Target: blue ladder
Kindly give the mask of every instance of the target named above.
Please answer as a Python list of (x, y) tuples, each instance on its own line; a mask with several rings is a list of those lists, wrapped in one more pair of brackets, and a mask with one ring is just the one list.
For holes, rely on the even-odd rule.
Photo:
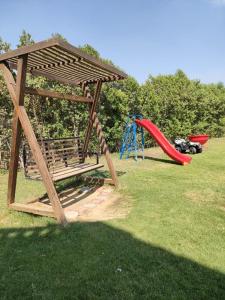
[[(122, 159), (126, 152), (126, 159), (128, 159), (130, 155), (131, 151), (135, 153), (135, 160), (137, 161), (138, 156), (138, 152), (141, 151), (142, 153), (142, 157), (144, 160), (144, 132), (143, 128), (138, 127), (135, 121), (137, 119), (143, 119), (142, 115), (138, 115), (134, 114), (133, 115), (129, 115), (126, 123), (120, 150), (120, 159)], [(141, 142), (137, 142), (137, 136), (140, 132), (141, 136)]]

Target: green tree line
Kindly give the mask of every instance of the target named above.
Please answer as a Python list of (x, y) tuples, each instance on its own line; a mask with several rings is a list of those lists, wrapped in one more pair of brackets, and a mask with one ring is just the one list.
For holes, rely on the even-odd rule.
[[(186, 137), (190, 134), (208, 134), (212, 137), (222, 137), (225, 133), (225, 88), (222, 83), (212, 84), (204, 84), (197, 80), (190, 80), (181, 69), (174, 74), (170, 75), (149, 76), (145, 83), (140, 84), (131, 76), (124, 80), (110, 83), (104, 83), (98, 108), (99, 115), (105, 135), (111, 151), (118, 151), (120, 146), (127, 115), (135, 113), (142, 114), (144, 118), (149, 118), (159, 127), (166, 137), (172, 141), (176, 137)], [(36, 133), (38, 137), (66, 137), (76, 135), (84, 136), (87, 123), (88, 113), (88, 107), (84, 104), (73, 104), (68, 101), (56, 101), (39, 97), (30, 97), (26, 96), (25, 105)], [(3, 79), (0, 73), (0, 137), (1, 141), (10, 139), (11, 131), (9, 124), (12, 117), (13, 108)], [(64, 93), (73, 93), (82, 94), (79, 87), (66, 86), (46, 79), (42, 77), (35, 77), (28, 75), (28, 82), (29, 86), (39, 88), (47, 88)], [(102, 58), (98, 51), (88, 44), (79, 47), (84, 51), (110, 64), (113, 64), (110, 60)], [(19, 38), (18, 47), (34, 43), (34, 41), (29, 33), (24, 30)], [(10, 50), (10, 45), (0, 38), (0, 54)], [(151, 146), (155, 142), (146, 134), (146, 146)], [(95, 137), (90, 147), (95, 148), (97, 144)], [(52, 35), (65, 39), (57, 33)], [(6, 143), (2, 142), (2, 147)]]

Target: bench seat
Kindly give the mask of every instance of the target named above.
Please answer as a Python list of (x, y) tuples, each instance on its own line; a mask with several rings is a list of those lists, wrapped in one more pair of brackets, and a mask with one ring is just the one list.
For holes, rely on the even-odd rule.
[[(80, 140), (77, 136), (76, 138), (58, 139), (53, 139), (43, 140), (39, 142), (44, 157), (50, 174), (53, 181), (56, 182), (62, 180), (98, 169), (105, 165), (100, 164), (97, 157), (96, 163), (89, 163), (83, 162), (83, 157), (81, 151), (82, 148), (80, 142)], [(31, 151), (26, 143), (23, 150), (24, 165), (25, 175), (28, 178), (37, 180), (41, 180), (41, 176), (34, 160)]]

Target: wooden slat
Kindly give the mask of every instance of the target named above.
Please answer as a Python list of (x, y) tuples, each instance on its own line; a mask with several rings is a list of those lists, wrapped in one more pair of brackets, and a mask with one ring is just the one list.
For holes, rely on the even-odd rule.
[(50, 64), (42, 66), (33, 69), (45, 69), (50, 68), (59, 69), (63, 67), (63, 69), (64, 69), (69, 73), (80, 75), (95, 75), (96, 73), (92, 70), (87, 69), (79, 66), (80, 65), (76, 63), (78, 63), (80, 59), (73, 56), (74, 57), (70, 57), (66, 56), (67, 57), (61, 56), (59, 51), (57, 52), (54, 51), (54, 48), (49, 48), (45, 50), (41, 50), (46, 54), (47, 58), (49, 55), (51, 59), (53, 59), (54, 62)]
[[(69, 85), (73, 85), (77, 86), (78, 85), (77, 81), (73, 80), (70, 79), (70, 80), (60, 77), (63, 75), (61, 74), (57, 75), (46, 71), (45, 72), (42, 70), (30, 70), (30, 73), (35, 76), (41, 76), (46, 77), (51, 80), (56, 81)], [(15, 63), (11, 62), (9, 62), (9, 65), (11, 69), (17, 69), (17, 65)]]
[[(55, 181), (56, 182), (62, 180), (72, 177), (80, 175), (103, 167), (105, 165), (99, 164), (75, 164), (75, 166), (73, 167), (65, 167), (65, 166), (59, 169), (54, 170), (50, 170), (51, 175), (54, 182)], [(34, 172), (32, 173), (28, 173), (27, 177), (31, 177), (31, 179), (40, 180), (41, 180), (41, 177), (39, 173)]]
[(101, 67), (103, 70), (108, 71), (112, 73), (114, 73), (124, 78), (128, 76), (123, 72), (112, 66), (105, 63), (104, 63), (98, 59), (94, 58), (94, 57), (87, 54), (83, 51), (73, 46), (68, 43), (61, 40), (60, 40), (58, 45), (56, 47), (61, 49), (72, 54), (74, 54), (83, 58), (89, 63), (92, 65), (99, 67)]
[[(103, 82), (114, 81), (119, 79), (121, 79), (115, 76), (110, 76), (106, 77), (102, 77), (101, 80), (102, 84)], [(87, 79), (89, 80), (84, 80), (81, 82), (77, 82), (78, 85), (82, 83), (83, 84), (97, 83), (95, 82), (99, 80), (91, 79)]]
[(87, 72), (82, 72), (71, 67), (73, 66), (71, 64), (69, 67), (65, 67), (65, 65), (61, 66), (50, 66), (42, 65), (44, 66), (39, 66), (29, 69), (32, 71), (38, 70), (43, 71), (43, 72), (48, 71), (48, 73), (54, 74), (59, 76), (63, 76), (66, 78), (64, 79), (69, 79), (78, 81), (84, 79), (82, 78), (86, 78), (86, 79), (91, 77), (92, 78), (102, 78), (102, 74), (101, 76), (97, 76), (96, 74), (90, 74)]
[[(77, 148), (80, 145), (79, 140), (80, 140), (77, 136), (76, 138), (58, 139), (53, 139), (45, 140), (41, 141), (41, 145), (42, 149), (45, 148), (44, 153), (46, 162), (49, 170), (51, 174), (59, 172), (70, 172), (71, 169), (86, 167), (80, 164), (81, 159), (82, 157), (81, 153), (81, 149)], [(25, 166), (26, 176), (29, 176), (31, 178), (37, 178), (38, 173), (36, 164), (33, 161), (33, 157), (32, 153), (26, 145), (26, 161)]]
[(77, 140), (80, 140), (80, 137), (78, 136), (74, 136), (76, 137), (70, 137), (56, 138), (50, 138), (48, 139), (46, 138), (42, 141), (47, 142), (54, 142), (54, 143), (58, 141), (61, 143), (61, 141)]
[(25, 92), (26, 94), (42, 96), (53, 98), (69, 100), (70, 101), (86, 103), (92, 103), (93, 101), (94, 100), (81, 96), (64, 94), (52, 91), (41, 89), (37, 89), (26, 87)]
[[(46, 69), (40, 68), (40, 69), (42, 72), (53, 76), (57, 76), (63, 78), (65, 79), (63, 80), (68, 80), (72, 81), (76, 84), (81, 82), (84, 81), (91, 81), (95, 82), (97, 80), (104, 79), (106, 80), (110, 78), (109, 75), (107, 78), (102, 75), (91, 75), (85, 74), (87, 75), (83, 75), (72, 70), (68, 71), (64, 69), (66, 68), (60, 67), (62, 68), (44, 68)], [(32, 72), (33, 73), (35, 72), (35, 69), (33, 69)], [(36, 71), (39, 71), (38, 68)], [(45, 74), (44, 76), (46, 76)]]
[(48, 68), (50, 69), (33, 70), (32, 73), (33, 75), (35, 71), (36, 72), (40, 72), (40, 71), (44, 74), (45, 74), (44, 76), (48, 77), (48, 75), (53, 76), (58, 76), (59, 78), (63, 78), (64, 80), (68, 80), (68, 81), (76, 83), (79, 82), (79, 77), (74, 74), (72, 75), (68, 74), (64, 69), (59, 70), (52, 68)]
[(45, 153), (46, 155), (51, 156), (54, 154), (63, 155), (75, 155), (79, 156), (81, 154), (77, 151), (75, 151), (77, 150), (73, 148), (75, 147), (71, 148), (57, 149), (50, 149), (45, 151)]
[[(58, 81), (65, 84), (74, 85), (79, 85), (82, 83), (95, 83), (96, 81), (101, 79), (102, 82), (113, 81), (119, 79), (121, 78), (114, 75), (115, 76), (95, 76), (91, 77), (87, 76), (82, 78), (75, 76), (76, 74), (73, 73), (73, 76), (67, 74), (69, 72), (65, 73), (64, 70), (58, 71), (56, 69), (52, 68), (45, 68), (45, 65), (36, 63), (32, 64), (34, 65), (29, 65), (28, 69), (31, 74), (35, 76), (42, 76), (46, 77), (51, 80)], [(10, 66), (13, 70), (17, 68), (15, 63), (10, 61)]]
[(33, 57), (33, 53), (32, 56), (31, 55), (30, 60), (32, 64), (32, 66), (29, 65), (29, 70), (31, 71), (36, 70), (40, 70), (44, 71), (49, 69), (49, 70), (60, 73), (70, 75), (78, 76), (83, 74), (84, 75), (85, 74), (85, 70), (83, 69), (78, 71), (78, 70), (73, 67), (74, 66), (72, 63), (59, 60), (60, 59), (54, 59), (50, 57), (48, 60), (48, 58), (37, 55), (37, 57)]
[(62, 168), (58, 168), (54, 169), (54, 175), (59, 174), (59, 175), (62, 174), (70, 173), (72, 171), (82, 170), (85, 169), (90, 166), (94, 165), (96, 164), (84, 163), (80, 163), (82, 164), (77, 163), (77, 164), (67, 166), (66, 168), (65, 166)]
[(7, 53), (0, 55), (0, 61), (2, 61), (25, 54), (31, 53), (34, 52), (38, 52), (38, 50), (40, 50), (52, 47), (61, 49), (61, 50), (72, 54), (76, 56), (76, 57), (80, 57), (84, 59), (90, 64), (97, 67), (100, 67), (101, 69), (111, 73), (114, 73), (120, 76), (125, 78), (126, 74), (112, 66), (105, 63), (87, 54), (83, 51), (73, 46), (68, 43), (56, 38), (57, 39), (52, 39), (34, 44), (32, 45), (21, 47), (15, 50), (7, 52)]
[(60, 54), (60, 58), (63, 60), (64, 59), (71, 60), (69, 61), (74, 60), (72, 63), (71, 66), (76, 66), (79, 70), (83, 70), (91, 72), (93, 75), (96, 74), (103, 76), (110, 76), (111, 74), (111, 72), (105, 71), (98, 67), (94, 67), (89, 64), (82, 59), (76, 59), (75, 61), (74, 59), (74, 55), (72, 55), (68, 53), (66, 53), (60, 49), (55, 47), (54, 47), (46, 49), (49, 52), (54, 52), (58, 57)]
[(54, 39), (51, 39), (39, 42), (32, 45), (20, 47), (15, 50), (9, 51), (1, 55), (0, 56), (0, 61), (4, 61), (11, 58), (20, 56), (22, 55), (31, 53), (37, 51), (41, 49), (44, 49), (48, 47), (54, 46), (58, 44), (58, 39), (52, 38)]
[(63, 78), (58, 75), (55, 75), (49, 72), (45, 71), (34, 70), (30, 72), (33, 75), (37, 76), (41, 76), (46, 77), (51, 80), (60, 82), (65, 84), (78, 86), (78, 82), (74, 80), (70, 80), (66, 79)]
[[(100, 79), (103, 81), (107, 81), (117, 79), (126, 78), (127, 76), (125, 73), (110, 65), (102, 62), (102, 61), (87, 54), (83, 51), (59, 39), (52, 39), (50, 40), (19, 48), (13, 51), (0, 55), (0, 61), (6, 60), (11, 61), (15, 64), (17, 57), (24, 54), (28, 54), (28, 68), (32, 74), (39, 76), (44, 76), (50, 79), (62, 82), (68, 84), (79, 84), (82, 82), (95, 82)], [(62, 66), (60, 73), (53, 73), (46, 70), (54, 66)], [(64, 78), (66, 73), (70, 76), (74, 75), (72, 78)], [(36, 68), (41, 70), (32, 70), (32, 68)]]
[(100, 164), (97, 164), (93, 165), (89, 167), (78, 170), (74, 170), (69, 173), (67, 173), (55, 176), (53, 174), (53, 181), (58, 181), (68, 178), (79, 175), (95, 170), (100, 168), (104, 166), (105, 165)]
[(41, 203), (35, 202), (34, 203), (26, 204), (22, 204), (16, 203), (10, 204), (10, 208), (17, 211), (30, 213), (45, 216), (50, 217), (54, 217), (54, 213), (52, 207), (46, 204), (44, 208), (43, 206), (45, 205), (41, 205)]
[(38, 65), (42, 65), (47, 64), (45, 65), (52, 64), (52, 60), (45, 57), (41, 55), (41, 52), (34, 52), (29, 55), (29, 60), (27, 61), (33, 65), (34, 64)]
[[(62, 165), (57, 165), (57, 164), (53, 166), (49, 166), (49, 170), (51, 174), (59, 171), (64, 169), (67, 168), (66, 166), (65, 168), (65, 163), (64, 165), (60, 164)], [(75, 160), (76, 161), (69, 161), (68, 166), (69, 167), (71, 168), (75, 168), (81, 164), (80, 162)]]

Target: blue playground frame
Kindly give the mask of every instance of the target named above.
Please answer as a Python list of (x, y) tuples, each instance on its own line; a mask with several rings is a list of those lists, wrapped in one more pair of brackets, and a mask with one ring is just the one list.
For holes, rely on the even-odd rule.
[[(142, 127), (138, 127), (135, 121), (137, 119), (142, 119), (143, 117), (142, 115), (134, 114), (133, 115), (129, 115), (126, 124), (125, 129), (123, 135), (122, 144), (120, 150), (120, 159), (122, 159), (126, 154), (126, 159), (128, 159), (132, 151), (133, 152), (135, 153), (135, 159), (137, 162), (138, 156), (138, 152), (141, 151), (142, 153), (142, 157), (144, 160), (144, 131)], [(137, 136), (140, 132), (141, 136), (141, 140), (139, 143), (137, 140)]]

